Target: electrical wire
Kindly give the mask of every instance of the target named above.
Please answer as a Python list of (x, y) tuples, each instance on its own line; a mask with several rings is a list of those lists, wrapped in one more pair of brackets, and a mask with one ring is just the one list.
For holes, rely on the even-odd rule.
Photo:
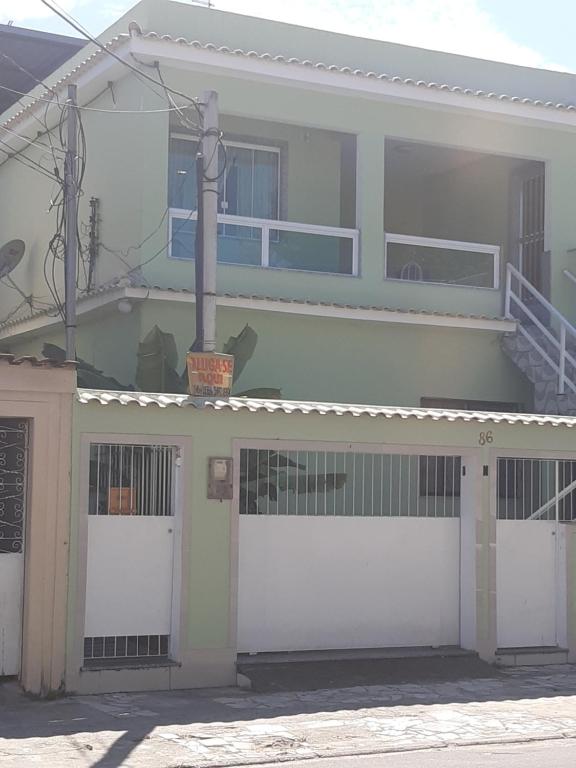
[[(137, 74), (142, 80), (142, 78), (156, 86), (162, 86), (162, 84), (125, 60), (105, 45), (101, 43), (86, 30), (76, 19), (59, 7), (56, 3), (52, 3), (47, 0), (40, 0), (43, 4), (78, 32), (103, 51)], [(168, 91), (172, 94), (189, 101), (191, 105), (195, 107), (201, 120), (202, 118), (202, 113), (198, 102), (187, 95), (177, 90), (164, 85), (164, 89)]]
[(41, 149), (54, 150), (60, 152), (64, 155), (66, 154), (65, 150), (57, 147), (53, 148), (49, 145), (32, 140), (6, 128), (4, 126), (0, 126), (0, 130), (1, 130), (17, 138), (22, 141), (25, 141), (29, 146), (33, 146)]
[[(58, 178), (40, 165), (36, 163), (29, 158), (25, 159), (18, 154), (11, 151), (7, 151), (0, 147), (0, 151), (4, 152), (7, 156), (6, 160), (12, 159), (20, 163), (30, 170), (40, 173), (48, 178), (52, 181), (58, 181)], [(0, 137), (0, 144), (7, 147), (11, 150), (13, 149), (4, 141)]]
[[(77, 109), (81, 111), (93, 112), (109, 114), (131, 114), (135, 115), (156, 114), (179, 112), (185, 109), (192, 109), (196, 107), (192, 104), (174, 107), (151, 109), (136, 109), (132, 110), (126, 109), (113, 109), (97, 108), (77, 105)], [(33, 102), (44, 102), (50, 105), (54, 104), (53, 100), (47, 99), (37, 96), (32, 96), (29, 91), (28, 93), (14, 89), (4, 85), (0, 84), (0, 90), (4, 90), (21, 96), (29, 99)], [(22, 104), (23, 107), (27, 108), (32, 105), (26, 105)]]
[[(56, 210), (56, 227), (45, 254), (43, 264), (44, 277), (58, 313), (64, 319), (64, 307), (58, 291), (57, 265), (64, 262), (65, 252), (66, 210), (63, 200), (57, 201), (65, 187), (65, 181), (58, 165), (57, 151), (66, 155), (64, 135), (64, 120), (70, 109), (75, 109), (78, 120), (78, 150), (76, 158), (76, 191), (78, 203), (83, 193), (82, 186), (85, 174), (87, 151), (86, 138), (81, 116), (82, 111), (102, 112), (108, 114), (128, 114), (177, 113), (183, 126), (195, 134), (199, 133), (197, 150), (205, 136), (216, 136), (216, 145), (206, 165), (211, 165), (217, 152), (223, 151), (223, 164), (217, 175), (211, 178), (204, 174), (204, 180), (214, 182), (221, 178), (226, 170), (227, 160), (221, 130), (201, 131), (199, 126), (188, 118), (185, 110), (194, 109), (203, 121), (203, 113), (198, 100), (168, 86), (156, 61), (153, 65), (138, 61), (139, 66), (154, 68), (159, 76), (157, 80), (123, 59), (93, 37), (77, 22), (55, 4), (42, 0), (43, 4), (103, 51), (127, 67), (158, 96), (157, 88), (161, 88), (170, 106), (165, 109), (143, 110), (111, 110), (60, 103), (55, 91), (39, 80), (47, 92), (56, 95), (56, 105), (53, 99), (38, 98), (4, 86), (0, 87), (29, 99), (46, 103), (43, 120), (34, 115), (45, 131), (50, 146), (20, 136), (9, 129), (3, 130), (27, 142), (27, 146), (36, 146), (51, 151), (54, 164), (53, 175), (27, 157), (23, 158), (2, 150), (8, 158), (13, 158), (59, 183), (60, 191), (50, 202), (50, 210)], [(129, 248), (124, 252), (114, 251), (101, 243), (105, 250), (116, 255), (127, 268), (126, 275), (130, 275), (155, 260), (170, 247), (174, 239), (192, 218), (195, 212), (191, 211), (172, 228), (171, 236), (167, 242), (146, 260), (133, 267), (128, 260), (131, 252), (140, 250), (162, 227), (170, 210), (167, 206), (155, 228), (138, 244)], [(75, 234), (78, 244), (79, 269), (77, 273), (77, 289), (89, 291), (85, 253), (80, 224), (78, 219), (75, 223)], [(60, 118), (55, 129), (48, 128), (47, 119), (50, 106), (56, 106), (60, 111)], [(55, 130), (61, 147), (56, 146), (52, 138), (52, 130)], [(189, 103), (179, 106), (174, 99), (175, 95)], [(85, 288), (80, 287), (80, 273), (84, 276)], [(0, 139), (0, 143), (8, 145)]]

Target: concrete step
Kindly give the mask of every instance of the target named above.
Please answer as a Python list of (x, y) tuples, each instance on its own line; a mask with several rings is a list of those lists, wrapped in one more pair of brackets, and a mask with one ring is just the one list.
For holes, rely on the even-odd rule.
[(250, 665), (280, 663), (334, 661), (344, 661), (374, 659), (401, 659), (476, 656), (476, 652), (456, 646), (411, 646), (405, 647), (368, 648), (352, 649), (295, 651), (283, 652), (238, 653), (237, 660), (238, 665), (246, 664)]
[(569, 652), (568, 649), (552, 646), (540, 646), (536, 647), (506, 648), (499, 648), (496, 653), (495, 663), (500, 666), (535, 666), (564, 664), (568, 663)]
[(253, 656), (243, 654), (238, 656), (237, 669), (241, 686), (256, 692), (298, 691), (412, 683), (439, 680), (445, 681), (465, 679), (494, 678), (494, 667), (479, 659), (476, 653), (450, 647), (440, 648), (370, 649), (366, 651), (342, 651), (278, 653), (266, 653)]

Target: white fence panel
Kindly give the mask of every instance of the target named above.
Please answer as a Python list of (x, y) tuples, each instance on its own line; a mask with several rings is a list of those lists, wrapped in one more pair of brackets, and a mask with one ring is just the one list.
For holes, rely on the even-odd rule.
[(240, 515), (238, 651), (249, 652), (411, 646), (459, 645), (460, 523), (459, 518), (387, 517), (333, 517)]
[(557, 563), (562, 560), (558, 556), (557, 547), (561, 550), (564, 546), (565, 526), (557, 524), (555, 520), (497, 520), (497, 640), (499, 648), (551, 646), (557, 645), (558, 610)]
[(174, 517), (165, 516), (91, 515), (88, 518), (88, 545), (85, 636), (170, 635), (171, 628), (173, 569)]
[(18, 675), (20, 667), (23, 585), (24, 555), (20, 553), (1, 553), (0, 558), (0, 676)]

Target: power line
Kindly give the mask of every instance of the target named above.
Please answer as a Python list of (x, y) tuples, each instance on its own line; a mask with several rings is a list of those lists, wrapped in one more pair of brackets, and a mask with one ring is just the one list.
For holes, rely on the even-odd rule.
[[(7, 157), (4, 163), (9, 159), (13, 159), (29, 169), (40, 173), (48, 178), (52, 181), (59, 181), (56, 175), (51, 173), (41, 166), (28, 158), (26, 160), (17, 153), (0, 148), (0, 149)], [(7, 147), (11, 150), (13, 149), (4, 141), (0, 137), (0, 144)]]
[[(78, 105), (76, 108), (82, 111), (96, 112), (110, 114), (132, 114), (136, 115), (155, 114), (178, 112), (187, 109), (195, 108), (195, 105), (186, 105), (166, 108), (152, 109), (126, 110), (114, 109), (96, 108)], [(47, 99), (37, 96), (33, 96), (29, 93), (23, 92), (0, 84), (0, 89), (31, 99), (32, 102), (43, 102), (51, 105), (55, 102), (51, 99)], [(22, 106), (26, 108), (32, 105), (23, 105)]]
[(65, 151), (63, 149), (40, 143), (40, 142), (32, 140), (6, 128), (4, 126), (0, 126), (0, 130), (1, 130), (17, 138), (22, 141), (26, 141), (29, 146), (34, 146), (42, 149), (54, 151), (58, 151), (65, 155)]
[(95, 38), (74, 19), (71, 15), (56, 7), (47, 0), (41, 0), (42, 3), (78, 32), (103, 51), (137, 74), (141, 78), (143, 78), (156, 86), (163, 87), (165, 91), (169, 91), (172, 94), (183, 98), (191, 103), (196, 109), (200, 118), (202, 119), (202, 114), (198, 103), (187, 95), (175, 89), (169, 87), (143, 72), (119, 56), (105, 45), (101, 43)]
[(4, 52), (0, 51), (0, 56), (17, 68), (21, 72), (29, 77), (33, 80), (39, 85), (41, 85), (49, 92), (53, 93), (57, 99), (56, 91), (41, 80), (35, 75), (22, 66), (20, 63), (15, 60), (9, 55)]

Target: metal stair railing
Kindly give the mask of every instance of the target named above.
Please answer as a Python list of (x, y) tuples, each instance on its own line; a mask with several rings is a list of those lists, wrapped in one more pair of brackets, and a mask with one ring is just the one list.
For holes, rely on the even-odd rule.
[[(558, 376), (558, 394), (565, 394), (567, 387), (571, 392), (576, 394), (576, 385), (571, 376), (567, 375), (566, 367), (568, 363), (576, 372), (576, 360), (567, 349), (567, 341), (573, 341), (576, 345), (576, 329), (520, 272), (511, 264), (507, 264), (505, 303), (505, 317), (518, 321), (518, 332), (529, 341)], [(556, 322), (547, 327), (537, 316), (523, 298), (523, 289), (527, 290), (533, 298)], [(547, 350), (527, 327), (522, 324), (522, 319), (528, 317), (533, 324), (550, 343), (551, 348)], [(514, 279), (521, 285), (517, 293), (513, 286)], [(556, 351), (557, 359), (551, 356)], [(519, 313), (516, 308), (521, 309)]]

